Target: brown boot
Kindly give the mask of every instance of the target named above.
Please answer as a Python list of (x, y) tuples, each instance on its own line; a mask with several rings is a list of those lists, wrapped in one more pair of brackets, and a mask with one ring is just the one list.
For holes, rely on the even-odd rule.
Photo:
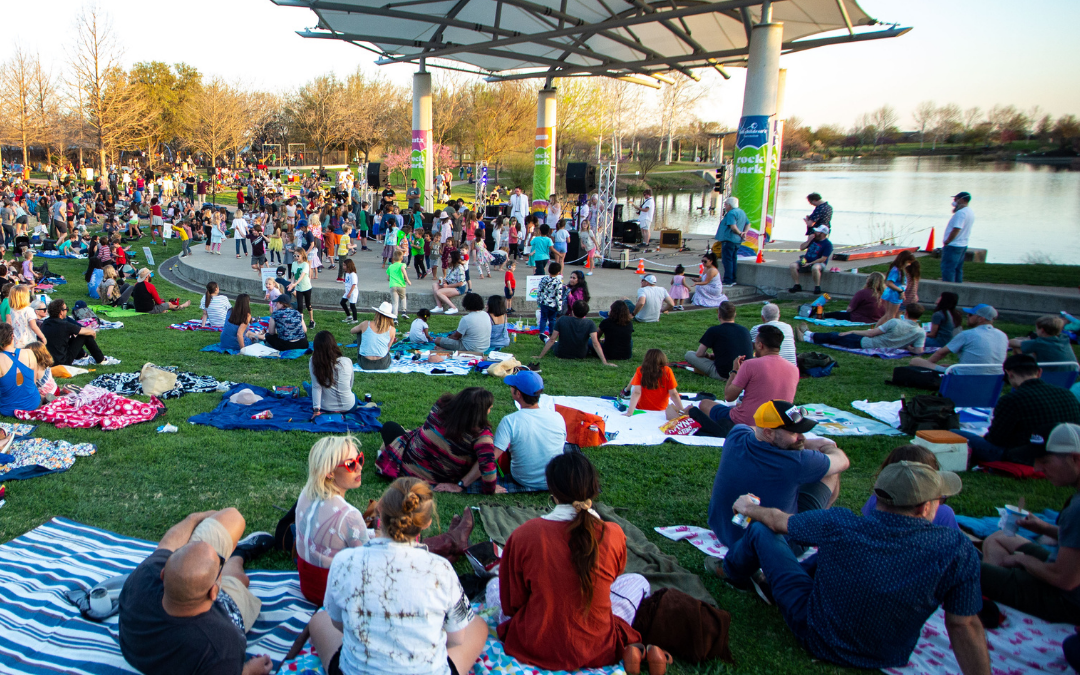
[(422, 543), (426, 545), (431, 553), (442, 556), (451, 562), (456, 562), (469, 546), (469, 538), (474, 525), (474, 518), (470, 507), (466, 507), (465, 512), (460, 516), (455, 515), (452, 519), (447, 532), (425, 539)]

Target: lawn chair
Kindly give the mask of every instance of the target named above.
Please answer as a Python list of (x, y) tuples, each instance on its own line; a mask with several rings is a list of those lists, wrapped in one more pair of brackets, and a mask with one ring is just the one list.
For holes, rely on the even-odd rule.
[[(994, 408), (1002, 392), (1005, 376), (1000, 364), (956, 364), (947, 368), (941, 382), (939, 394), (952, 400), (956, 408), (975, 407)], [(997, 372), (986, 372), (993, 370)]]
[(1080, 364), (1071, 360), (1070, 362), (1054, 362), (1038, 363), (1039, 367), (1043, 370), (1041, 378), (1044, 382), (1067, 389), (1071, 388), (1080, 374)]

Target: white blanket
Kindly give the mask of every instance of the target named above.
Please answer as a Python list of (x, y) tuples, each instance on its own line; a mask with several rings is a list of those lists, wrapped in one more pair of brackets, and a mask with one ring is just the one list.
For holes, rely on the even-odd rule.
[[(853, 407), (895, 428), (899, 428), (900, 424), (899, 414), (901, 407), (901, 401), (891, 401), (871, 402), (867, 400), (852, 401)], [(957, 408), (960, 418), (961, 429), (985, 435), (989, 427), (993, 410), (985, 408)]]
[[(545, 394), (541, 396), (540, 406), (553, 409), (555, 404), (572, 408), (603, 417), (605, 421), (605, 431), (609, 434), (616, 434), (614, 438), (608, 441), (606, 445), (658, 445), (668, 440), (691, 445), (723, 446), (724, 439), (700, 436), (668, 436), (659, 428), (667, 422), (665, 411), (644, 411), (629, 418), (617, 410), (612, 400), (595, 397), (573, 396), (549, 396)], [(684, 406), (697, 402), (683, 399)]]

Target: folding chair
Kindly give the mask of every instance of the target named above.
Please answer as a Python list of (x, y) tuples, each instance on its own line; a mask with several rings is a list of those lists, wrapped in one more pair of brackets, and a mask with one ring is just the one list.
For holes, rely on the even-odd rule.
[(1069, 362), (1047, 362), (1038, 364), (1043, 371), (1041, 378), (1044, 382), (1067, 389), (1071, 388), (1080, 374), (1080, 365), (1076, 362), (1071, 361)]
[(956, 408), (973, 407), (994, 408), (1002, 392), (1005, 376), (1000, 364), (958, 364), (947, 367), (939, 389), (939, 394), (952, 400)]

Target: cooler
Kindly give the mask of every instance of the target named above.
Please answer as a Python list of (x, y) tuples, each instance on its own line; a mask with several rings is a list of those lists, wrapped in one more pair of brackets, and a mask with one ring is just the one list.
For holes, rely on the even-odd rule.
[(947, 430), (919, 430), (912, 443), (925, 447), (935, 454), (941, 470), (952, 471), (966, 471), (968, 459), (968, 447), (966, 438)]

